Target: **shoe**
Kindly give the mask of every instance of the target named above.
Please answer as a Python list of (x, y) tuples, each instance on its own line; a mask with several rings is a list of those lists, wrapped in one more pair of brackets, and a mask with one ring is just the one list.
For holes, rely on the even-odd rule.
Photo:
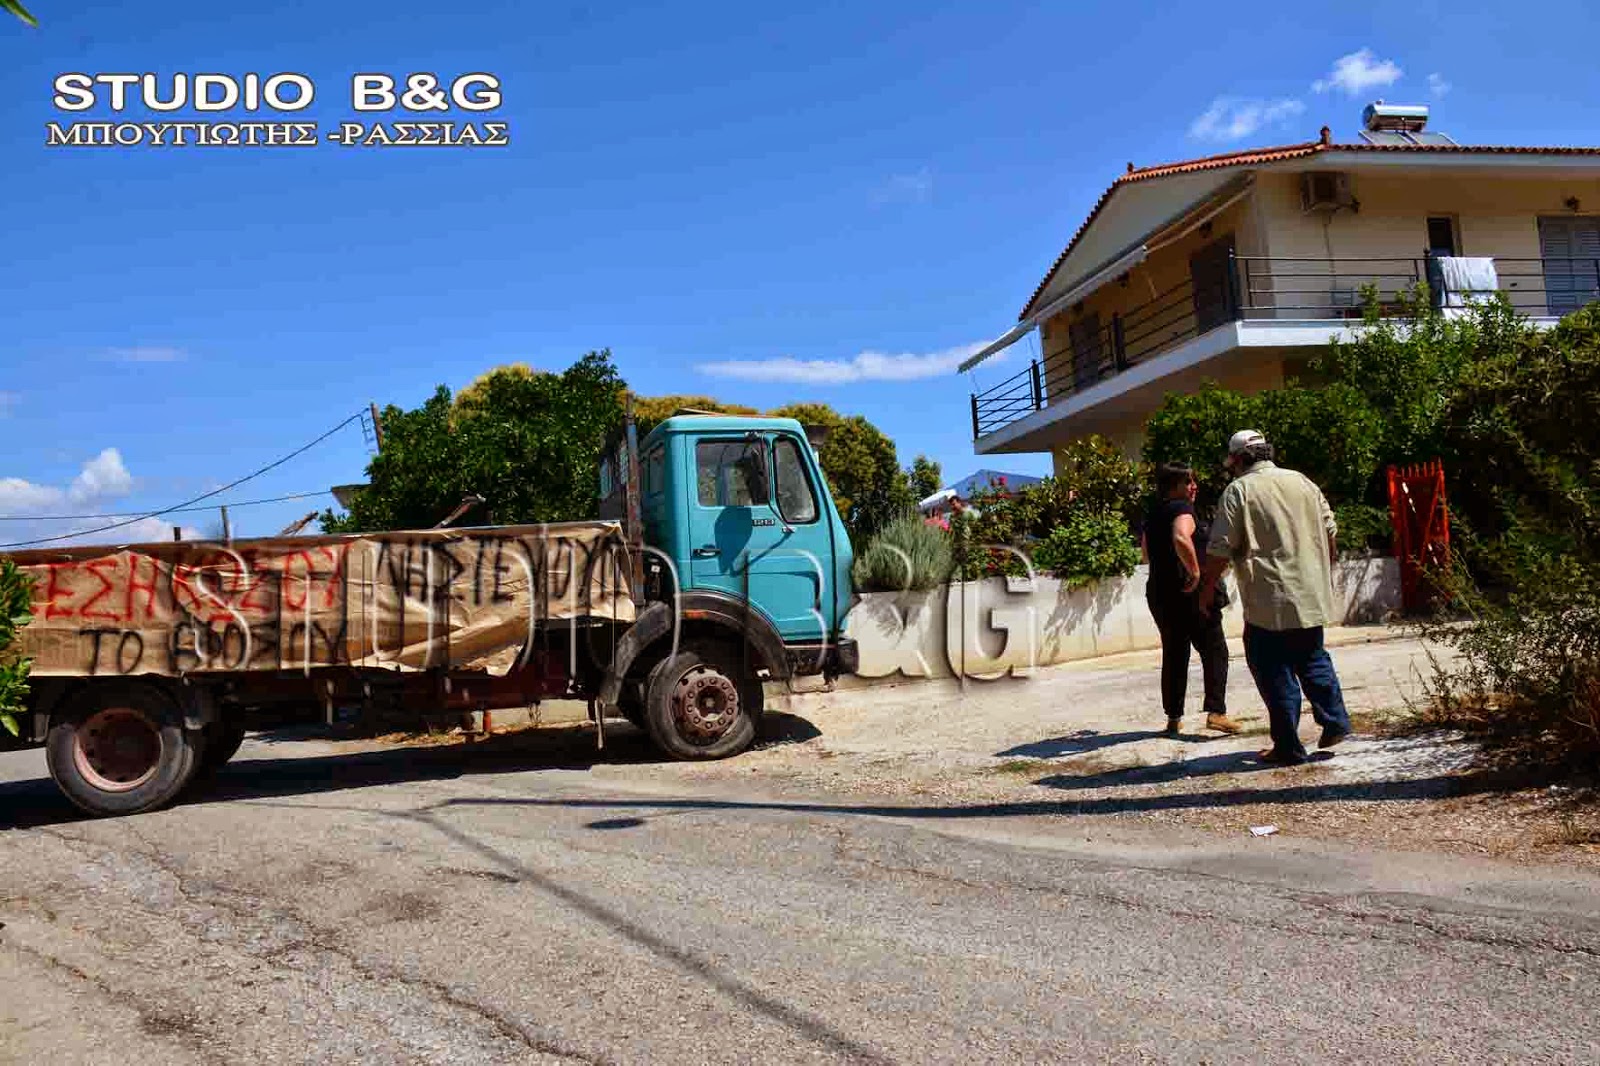
[(1167, 737), (1178, 737), (1181, 735), (1180, 730), (1180, 719), (1174, 718), (1169, 718), (1162, 734)]
[(1227, 734), (1236, 734), (1242, 731), (1243, 727), (1225, 714), (1208, 714), (1205, 726), (1209, 729)]
[(1319, 749), (1325, 749), (1330, 748), (1342, 742), (1350, 736), (1351, 732), (1350, 728), (1342, 728), (1330, 726), (1324, 729), (1318, 744)]
[(1309, 760), (1298, 756), (1282, 753), (1274, 748), (1257, 753), (1257, 760), (1265, 764), (1287, 766), (1302, 765)]

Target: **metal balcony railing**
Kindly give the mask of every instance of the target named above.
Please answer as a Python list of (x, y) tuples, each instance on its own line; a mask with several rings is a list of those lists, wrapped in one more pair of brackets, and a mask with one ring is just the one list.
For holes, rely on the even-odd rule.
[[(970, 397), (973, 434), (975, 440), (1232, 320), (1359, 320), (1364, 316), (1366, 294), (1373, 294), (1379, 315), (1403, 315), (1408, 291), (1426, 283), (1436, 306), (1458, 304), (1457, 298), (1487, 295), (1478, 291), (1452, 292), (1434, 258), (1310, 258), (1233, 256), (1219, 278), (1197, 287), (1192, 278), (1101, 322), (1092, 315), (1069, 323), (1062, 344), (1008, 379)], [(1559, 317), (1600, 299), (1600, 257), (1495, 257), (1496, 287), (1519, 313), (1532, 317)]]

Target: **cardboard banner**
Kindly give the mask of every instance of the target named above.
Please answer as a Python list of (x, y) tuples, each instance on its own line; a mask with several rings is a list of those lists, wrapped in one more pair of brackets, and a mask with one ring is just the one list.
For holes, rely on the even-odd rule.
[(34, 578), (33, 620), (20, 634), (21, 653), (34, 658), (33, 675), (182, 674), (193, 672), (296, 670), (335, 666), (412, 670), (463, 666), (510, 649), (522, 649), (537, 626), (598, 620), (633, 621), (626, 547), (618, 524), (595, 522), (259, 539), (224, 545), (212, 541), (18, 552), (11, 558)]

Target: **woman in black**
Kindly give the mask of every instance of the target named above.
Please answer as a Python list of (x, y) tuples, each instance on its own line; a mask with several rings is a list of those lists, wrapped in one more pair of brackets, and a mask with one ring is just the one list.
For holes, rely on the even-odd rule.
[(1229, 654), (1222, 628), (1223, 595), (1219, 586), (1216, 605), (1206, 615), (1199, 612), (1197, 593), (1206, 540), (1198, 534), (1193, 503), (1198, 487), (1190, 467), (1170, 462), (1157, 469), (1157, 497), (1146, 517), (1142, 546), (1144, 558), (1149, 565), (1147, 602), (1161, 636), (1163, 652), (1161, 676), (1162, 703), (1167, 717), (1166, 736), (1177, 736), (1184, 709), (1191, 647), (1200, 653), (1205, 690), (1203, 706), (1207, 728), (1226, 733), (1238, 733), (1241, 727), (1226, 715), (1226, 694)]

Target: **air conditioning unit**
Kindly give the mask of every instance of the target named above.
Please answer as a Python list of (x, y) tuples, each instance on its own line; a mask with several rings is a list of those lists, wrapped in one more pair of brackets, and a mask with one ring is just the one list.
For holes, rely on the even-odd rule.
[(1304, 172), (1301, 177), (1302, 206), (1305, 211), (1334, 211), (1344, 208), (1355, 208), (1356, 202), (1351, 192), (1350, 177), (1347, 172)]

